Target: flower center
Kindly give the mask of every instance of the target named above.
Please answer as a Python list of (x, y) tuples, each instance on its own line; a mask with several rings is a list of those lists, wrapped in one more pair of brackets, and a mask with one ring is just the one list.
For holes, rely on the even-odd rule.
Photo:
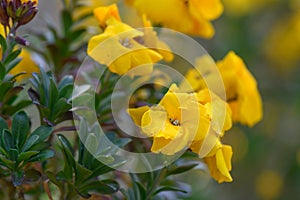
[(178, 119), (176, 119), (170, 118), (170, 121), (172, 125), (176, 126), (180, 126), (180, 123)]
[(127, 48), (132, 48), (132, 45), (129, 38), (122, 38), (120, 40), (119, 38), (119, 42), (121, 43), (121, 45)]

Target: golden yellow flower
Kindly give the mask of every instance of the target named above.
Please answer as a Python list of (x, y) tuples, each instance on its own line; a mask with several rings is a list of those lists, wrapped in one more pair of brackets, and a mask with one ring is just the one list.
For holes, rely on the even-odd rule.
[[(207, 56), (203, 56), (196, 60), (196, 68), (188, 71), (185, 78), (180, 85), (180, 90), (188, 92), (197, 92), (202, 90), (208, 87), (207, 82), (214, 84), (214, 82), (219, 83), (215, 80), (222, 79), (225, 87), (227, 101), (231, 107), (232, 113), (232, 117), (234, 122), (239, 122), (248, 126), (252, 126), (262, 119), (262, 105), (261, 98), (259, 92), (257, 88), (257, 84), (255, 79), (252, 75), (247, 69), (242, 59), (233, 52), (229, 52), (227, 56), (222, 60), (217, 62), (217, 66), (219, 71), (216, 72), (215, 65), (211, 59)], [(209, 85), (214, 87), (214, 89), (218, 89), (217, 85)], [(221, 92), (220, 90), (215, 92)], [(201, 70), (202, 74), (199, 73)]]
[[(230, 174), (230, 172), (232, 169), (231, 163), (232, 155), (233, 154), (231, 146), (227, 145), (224, 145), (218, 140), (215, 145), (213, 149), (210, 151), (208, 155), (203, 158), (203, 159), (210, 171), (211, 176), (220, 183), (225, 182), (232, 182), (232, 178)], [(194, 142), (191, 146), (191, 150), (198, 152), (202, 145), (202, 141), (197, 141), (199, 142)]]
[(241, 58), (231, 51), (227, 54), (223, 60), (217, 62), (218, 69), (219, 69), (223, 79), (225, 87), (227, 99), (232, 111), (232, 117), (234, 122), (239, 122), (248, 126), (252, 126), (262, 119), (262, 104), (261, 97), (258, 90), (256, 80), (248, 70), (245, 64)]
[(220, 0), (213, 0), (209, 1), (203, 0), (166, 0), (162, 1), (158, 0), (135, 0), (133, 1), (129, 1), (129, 4), (133, 5), (141, 14), (145, 13), (153, 22), (160, 24), (168, 28), (174, 29), (184, 33), (201, 36), (205, 38), (211, 38), (214, 34), (214, 29), (210, 21), (218, 18), (222, 14), (223, 10), (223, 6)]
[(231, 120), (231, 114), (230, 107), (216, 95), (207, 89), (202, 90), (197, 93), (183, 93), (173, 84), (158, 105), (150, 107), (146, 106), (132, 109), (129, 109), (129, 113), (135, 123), (140, 127), (142, 132), (149, 137), (153, 137), (153, 143), (150, 151), (157, 153), (162, 153), (168, 155), (172, 155), (188, 147), (194, 152), (198, 154), (200, 158), (204, 158), (204, 160), (210, 170), (212, 177), (219, 182), (232, 181), (230, 174), (231, 168), (231, 161), (232, 151), (230, 146), (220, 144), (220, 139), (226, 130), (230, 129), (232, 125)]
[(138, 43), (135, 39), (137, 37), (141, 37), (143, 33), (117, 20), (113, 16), (106, 21), (107, 27), (103, 33), (99, 35), (93, 37), (89, 40), (88, 47), (88, 55), (101, 64), (106, 64), (111, 71), (117, 74), (122, 75), (131, 69), (137, 66), (145, 64), (150, 64), (144, 67), (142, 71), (137, 72), (136, 71), (134, 75), (144, 74), (152, 71), (152, 64), (162, 59), (162, 56), (156, 52)]
[(172, 155), (188, 147), (197, 135), (203, 135), (202, 130), (206, 131), (205, 127), (210, 123), (205, 114), (206, 111), (204, 106), (197, 102), (196, 94), (179, 93), (177, 87), (174, 83), (165, 95), (161, 100), (158, 105), (150, 107), (142, 107), (134, 109), (129, 109), (129, 112), (135, 123), (140, 126), (143, 133), (149, 137), (153, 137), (153, 142), (151, 151), (157, 153), (162, 153), (168, 155)]
[[(140, 126), (143, 133), (148, 136), (153, 138), (153, 144), (151, 150), (153, 152), (171, 155), (181, 150), (189, 145), (193, 141), (202, 141), (208, 133), (211, 126), (214, 133), (214, 139), (222, 136), (224, 131), (231, 128), (231, 114), (229, 106), (226, 106), (226, 103), (207, 90), (199, 93), (184, 93), (180, 92), (176, 85), (173, 84), (157, 106), (147, 107), (147, 106), (129, 110), (130, 115), (136, 124)], [(206, 96), (208, 95), (212, 95), (213, 100)]]
[(143, 41), (144, 45), (155, 50), (162, 55), (165, 61), (170, 62), (174, 59), (174, 57), (170, 48), (166, 43), (162, 41), (157, 37), (157, 33), (153, 30), (153, 27), (151, 21), (147, 19), (146, 15), (143, 15), (142, 18), (143, 18), (144, 32)]

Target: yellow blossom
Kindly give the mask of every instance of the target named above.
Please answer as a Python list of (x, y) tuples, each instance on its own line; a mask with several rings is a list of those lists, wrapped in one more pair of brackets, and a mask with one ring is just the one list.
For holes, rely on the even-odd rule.
[[(220, 139), (226, 130), (230, 129), (232, 125), (231, 120), (231, 112), (229, 106), (216, 95), (207, 89), (202, 90), (197, 93), (189, 93), (181, 92), (174, 83), (165, 95), (161, 100), (158, 105), (150, 107), (146, 106), (132, 109), (129, 109), (129, 113), (135, 123), (140, 127), (142, 132), (149, 137), (153, 137), (153, 143), (150, 151), (157, 153), (162, 153), (168, 155), (172, 155), (188, 147), (206, 162), (213, 178), (219, 182), (232, 181), (230, 174), (231, 168), (231, 161), (232, 151), (230, 146), (220, 144)], [(205, 148), (204, 153), (200, 153), (203, 148)]]
[(207, 83), (209, 82), (211, 87), (215, 88), (217, 93), (218, 87), (214, 83), (221, 75), (225, 88), (227, 101), (231, 107), (233, 122), (239, 122), (246, 125), (252, 126), (262, 119), (262, 104), (256, 81), (252, 74), (247, 69), (242, 59), (233, 52), (229, 52), (227, 56), (222, 60), (217, 62), (217, 69), (220, 71), (216, 71), (214, 62), (207, 56), (202, 56), (196, 60), (196, 68), (190, 69), (186, 74), (185, 78), (180, 85), (180, 90), (188, 92), (198, 92), (208, 87)]
[[(223, 145), (220, 141), (217, 141), (216, 145), (214, 147), (209, 153), (206, 157), (203, 158), (203, 159), (210, 171), (211, 176), (220, 183), (225, 182), (232, 182), (232, 178), (230, 174), (230, 172), (232, 169), (231, 163), (232, 155), (233, 154), (231, 146), (227, 145)], [(194, 151), (198, 151), (202, 144), (198, 141), (199, 142), (195, 142), (191, 145), (191, 149)]]
[(157, 153), (162, 153), (168, 155), (172, 155), (188, 147), (196, 136), (197, 135), (203, 135), (200, 131), (205, 130), (205, 126), (210, 122), (208, 120), (204, 121), (206, 111), (204, 106), (197, 102), (196, 95), (178, 92), (177, 86), (173, 84), (165, 95), (161, 100), (158, 105), (150, 107), (143, 107), (129, 110), (129, 112), (136, 124), (140, 126), (143, 133), (149, 137), (153, 137), (153, 142), (151, 151)]
[[(221, 100), (214, 97), (213, 101), (206, 97), (206, 95), (210, 95), (210, 91), (205, 91), (197, 94), (193, 93), (183, 93), (173, 84), (157, 106), (147, 107), (142, 107), (134, 109), (130, 109), (129, 112), (135, 123), (140, 126), (143, 133), (148, 136), (153, 138), (153, 144), (151, 150), (153, 152), (171, 155), (181, 150), (193, 141), (199, 141), (204, 139), (208, 133), (210, 126), (218, 136), (222, 136), (224, 131), (231, 128), (231, 117), (230, 108)], [(222, 115), (217, 113), (223, 113), (223, 117)], [(216, 109), (220, 112), (215, 112)]]
[(239, 122), (248, 126), (252, 126), (262, 119), (262, 103), (260, 95), (257, 86), (256, 80), (248, 70), (245, 64), (241, 58), (231, 51), (226, 56), (223, 60), (217, 62), (218, 69), (219, 69), (223, 79), (225, 87), (227, 99), (232, 111), (232, 117), (234, 122)]
[(117, 74), (122, 75), (131, 69), (137, 66), (145, 64), (149, 64), (149, 66), (145, 66), (144, 70), (138, 73), (144, 74), (152, 71), (152, 63), (157, 62), (162, 59), (162, 56), (156, 52), (138, 43), (135, 38), (143, 35), (143, 33), (117, 20), (113, 16), (106, 21), (107, 27), (103, 33), (99, 35), (93, 37), (89, 40), (88, 47), (88, 55), (101, 64), (106, 64), (111, 71)]
[(145, 13), (153, 22), (160, 24), (168, 28), (174, 29), (184, 33), (201, 36), (205, 38), (211, 38), (214, 34), (214, 29), (210, 21), (218, 18), (222, 14), (223, 10), (223, 6), (220, 0), (213, 0), (209, 1), (205, 0), (166, 0), (162, 1), (158, 0), (135, 0), (133, 1), (129, 1), (129, 4), (134, 6), (141, 14)]

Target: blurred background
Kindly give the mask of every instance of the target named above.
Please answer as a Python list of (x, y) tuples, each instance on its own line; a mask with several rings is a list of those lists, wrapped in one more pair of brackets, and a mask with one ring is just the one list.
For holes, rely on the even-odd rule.
[[(264, 118), (260, 123), (251, 128), (235, 125), (233, 129), (226, 133), (223, 143), (232, 144), (234, 153), (232, 174), (234, 182), (219, 184), (212, 180), (207, 172), (196, 170), (189, 172), (178, 178), (192, 185), (192, 197), (181, 199), (200, 199), (209, 200), (220, 199), (224, 200), (255, 199), (269, 200), (278, 199), (298, 199), (300, 195), (300, 0), (223, 0), (225, 10), (224, 15), (214, 22), (216, 34), (212, 40), (197, 39), (215, 60), (221, 60), (231, 49), (243, 58), (249, 69), (256, 78), (264, 103)], [(31, 24), (33, 26), (27, 26), (29, 32), (34, 29), (42, 29), (45, 19), (55, 24), (58, 19), (60, 0), (39, 0), (40, 10), (38, 16)], [(138, 23), (134, 13), (126, 16), (126, 20), (132, 23)], [(121, 15), (129, 10), (121, 8)]]

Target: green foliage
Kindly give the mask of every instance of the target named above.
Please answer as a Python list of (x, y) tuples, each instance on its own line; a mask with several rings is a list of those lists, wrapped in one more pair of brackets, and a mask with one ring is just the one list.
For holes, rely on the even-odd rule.
[(197, 163), (193, 163), (189, 164), (190, 163), (182, 164), (187, 161), (181, 158), (175, 163), (169, 166), (156, 171), (152, 171), (147, 173), (135, 174), (130, 174), (131, 179), (132, 183), (132, 188), (129, 188), (127, 191), (123, 189), (120, 191), (125, 195), (126, 199), (134, 200), (145, 199), (165, 199), (161, 195), (162, 192), (174, 192), (178, 195), (182, 194), (186, 194), (189, 192), (183, 189), (182, 189), (179, 182), (173, 179), (173, 176), (184, 173), (190, 170), (198, 165)]
[(32, 101), (37, 107), (43, 120), (43, 123), (53, 126), (61, 122), (72, 119), (72, 113), (70, 110), (72, 106), (71, 101), (73, 89), (73, 76), (66, 76), (61, 80), (59, 84), (57, 84), (54, 78), (51, 74), (47, 73), (42, 69), (40, 74), (34, 73), (31, 81), (33, 88), (28, 89), (28, 93)]
[(4, 119), (0, 117), (0, 169), (1, 176), (6, 176), (11, 175), (14, 186), (18, 186), (22, 185), (25, 181), (30, 179), (24, 177), (30, 177), (32, 181), (37, 179), (30, 175), (35, 174), (40, 174), (35, 170), (31, 168), (24, 167), (29, 163), (38, 162), (42, 162), (54, 156), (54, 151), (49, 149), (50, 144), (46, 141), (49, 137), (53, 129), (48, 126), (41, 126), (36, 129), (32, 132), (30, 132), (30, 122), (28, 117), (26, 113), (21, 111), (14, 115), (12, 121), (11, 130), (8, 125)]

